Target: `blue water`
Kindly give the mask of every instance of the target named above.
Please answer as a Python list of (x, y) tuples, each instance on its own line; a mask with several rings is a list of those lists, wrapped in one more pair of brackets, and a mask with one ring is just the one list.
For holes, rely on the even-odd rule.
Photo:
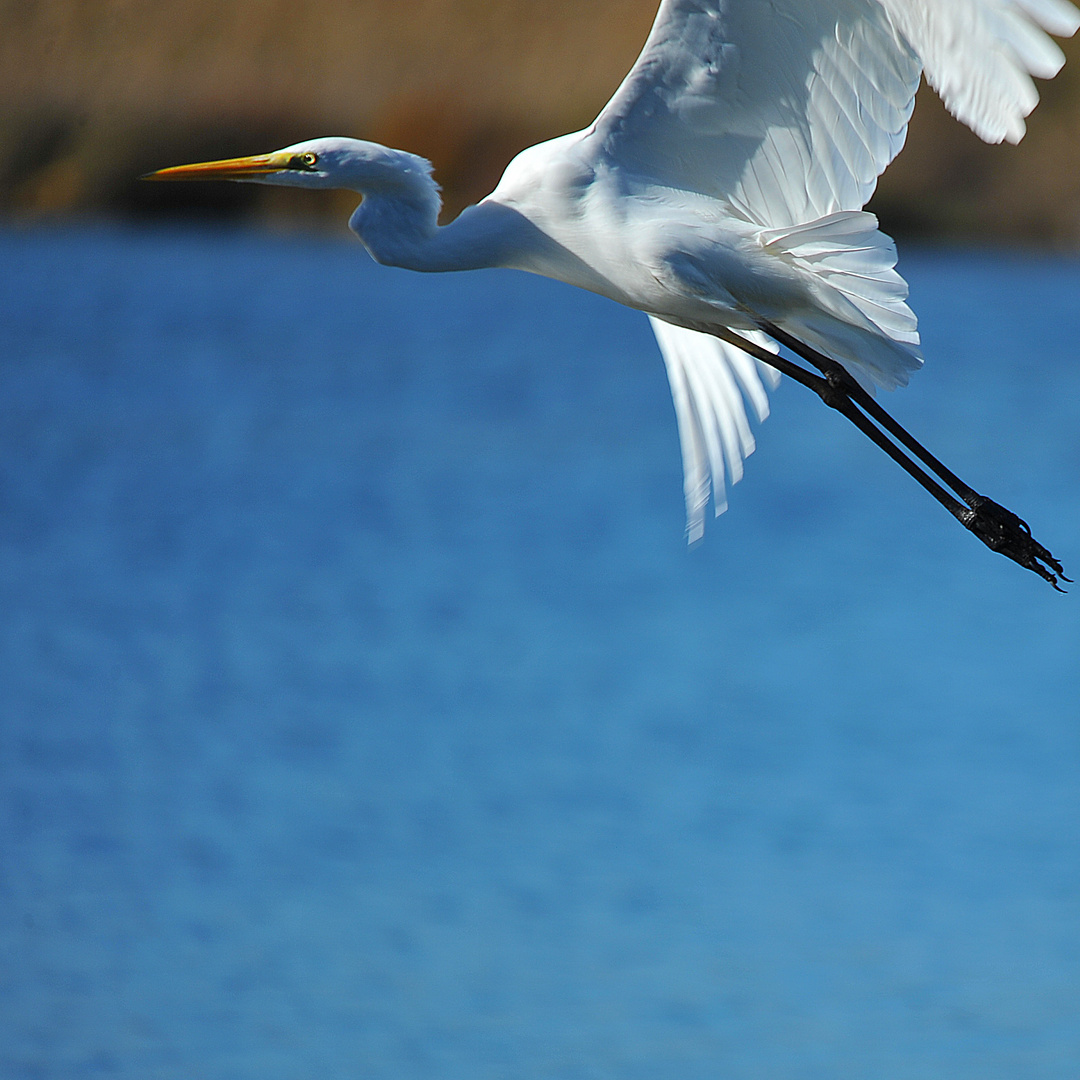
[[(0, 1076), (13, 1078), (483, 1080), (1076, 1080), (1080, 1058), (1080, 589), (1067, 597), (982, 547), (857, 433), (799, 387), (783, 386), (729, 511), (693, 552), (684, 547), (678, 439), (661, 363), (642, 316), (553, 283), (505, 272), (427, 278), (375, 267), (353, 243), (228, 233), (85, 230), (0, 233), (0, 963)], [(1069, 569), (1080, 570), (1080, 261), (915, 252), (904, 259), (930, 362), (890, 407), (963, 477), (1023, 515)]]

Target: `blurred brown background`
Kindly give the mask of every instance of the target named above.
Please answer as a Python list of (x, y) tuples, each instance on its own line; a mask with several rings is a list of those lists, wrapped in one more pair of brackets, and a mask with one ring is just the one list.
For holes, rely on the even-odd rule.
[[(145, 185), (134, 180), (140, 173), (169, 164), (270, 150), (300, 139), (331, 134), (364, 136), (431, 157), (451, 214), (490, 190), (508, 159), (525, 145), (589, 123), (641, 49), (657, 0), (199, 0), (0, 0), (0, 214), (30, 221), (77, 213), (135, 215), (195, 212), (340, 228), (356, 197), (234, 185)], [(987, 147), (948, 117), (930, 92), (921, 92), (907, 148), (883, 180), (873, 207), (893, 233), (951, 239), (1037, 242), (1070, 249), (1080, 246), (1080, 42), (1064, 43), (1070, 62), (1054, 82), (1039, 84), (1043, 100), (1020, 147)]]

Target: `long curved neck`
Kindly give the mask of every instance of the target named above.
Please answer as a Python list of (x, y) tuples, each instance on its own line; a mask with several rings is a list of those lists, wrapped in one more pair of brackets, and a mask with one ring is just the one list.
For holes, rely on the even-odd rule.
[(536, 243), (536, 230), (522, 215), (500, 203), (488, 200), (467, 209), (450, 224), (441, 227), (436, 223), (440, 203), (422, 193), (368, 193), (348, 223), (377, 262), (422, 272), (438, 272), (512, 266), (526, 269), (529, 251)]

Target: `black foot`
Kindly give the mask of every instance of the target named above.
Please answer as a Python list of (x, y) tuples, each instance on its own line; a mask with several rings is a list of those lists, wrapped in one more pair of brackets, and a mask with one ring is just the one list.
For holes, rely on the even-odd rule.
[(992, 550), (1004, 555), (1048, 581), (1057, 591), (1063, 592), (1058, 581), (1072, 582), (1064, 574), (1060, 562), (1044, 547), (1033, 538), (1029, 526), (1015, 514), (985, 496), (979, 496), (970, 503), (970, 509), (961, 519), (966, 527)]

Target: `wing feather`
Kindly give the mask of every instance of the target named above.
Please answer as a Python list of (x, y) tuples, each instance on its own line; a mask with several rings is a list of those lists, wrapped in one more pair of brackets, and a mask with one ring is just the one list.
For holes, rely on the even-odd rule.
[(1068, 37), (1080, 29), (1080, 12), (1065, 0), (880, 0), (896, 27), (922, 59), (928, 82), (936, 89), (951, 112), (987, 142), (1019, 142), (1025, 132), (1025, 118), (1039, 101), (1032, 77), (1053, 78), (1064, 64), (1065, 56), (1047, 34)]
[(749, 221), (767, 229), (792, 226), (842, 210), (861, 208), (872, 192), (878, 176), (902, 145), (919, 80), (920, 62), (876, 0), (664, 0), (642, 55), (592, 128), (599, 151), (642, 179), (723, 199)]
[[(748, 404), (759, 422), (769, 415), (767, 387), (776, 388), (779, 377), (775, 370), (757, 362), (742, 351), (714, 337), (679, 327), (649, 316), (667, 369), (675, 409), (683, 459), (688, 541), (695, 544), (703, 536), (706, 511), (711, 493), (717, 516), (727, 508), (726, 488), (743, 477), (743, 462), (756, 448), (747, 410)], [(776, 352), (776, 345), (762, 333), (747, 335), (764, 347)]]
[(1080, 25), (1080, 14), (1068, 0), (663, 0), (643, 53), (589, 132), (595, 149), (641, 180), (721, 198), (749, 221), (764, 228), (789, 227), (866, 205), (883, 170), (902, 148), (922, 70), (955, 115), (988, 141), (1018, 140), (1039, 97), (1031, 77), (1052, 77), (1065, 58), (1048, 34), (1071, 35)]

